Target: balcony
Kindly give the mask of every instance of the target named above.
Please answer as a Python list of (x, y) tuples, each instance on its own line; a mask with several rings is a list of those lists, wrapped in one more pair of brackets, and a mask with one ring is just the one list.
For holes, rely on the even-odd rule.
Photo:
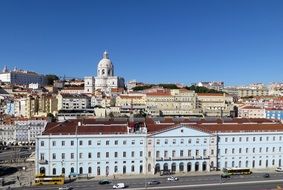
[(39, 162), (38, 163), (43, 165), (48, 164), (48, 161), (46, 160), (39, 160)]

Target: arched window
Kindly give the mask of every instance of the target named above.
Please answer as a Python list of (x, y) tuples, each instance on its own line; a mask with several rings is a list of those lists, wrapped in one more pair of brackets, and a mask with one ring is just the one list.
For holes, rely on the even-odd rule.
[(97, 170), (97, 175), (100, 175), (100, 167), (98, 165)]
[(187, 165), (187, 172), (190, 172), (191, 170), (191, 162), (188, 162)]
[(40, 174), (45, 174), (45, 167), (41, 167), (40, 170)]
[(131, 171), (134, 172), (135, 170), (135, 168), (133, 164), (131, 167)]
[(80, 167), (79, 169), (79, 173), (82, 174), (83, 174), (83, 167)]
[(168, 169), (168, 164), (166, 163), (164, 163), (163, 168), (163, 170), (167, 171)]
[(247, 160), (245, 166), (246, 167), (248, 167), (248, 163), (249, 164)]
[(195, 165), (195, 171), (199, 171), (199, 162), (196, 162)]
[(110, 175), (109, 174), (109, 166), (106, 166), (106, 176)]
[(118, 171), (118, 166), (115, 166), (114, 168), (114, 172), (117, 173)]
[(206, 171), (207, 167), (207, 163), (205, 162), (203, 162), (202, 167), (202, 171)]
[(177, 171), (176, 170), (176, 163), (172, 163), (171, 166), (172, 173), (173, 172)]
[(179, 165), (179, 171), (182, 172), (184, 171), (184, 163), (182, 161)]
[(140, 165), (140, 173), (143, 173), (143, 165)]
[(126, 166), (123, 166), (123, 174), (126, 174)]
[(159, 172), (160, 172), (160, 164), (158, 162), (155, 166), (155, 174)]
[(92, 168), (90, 167), (88, 167), (88, 173), (91, 174), (92, 172)]
[(65, 168), (62, 168), (62, 174), (65, 174)]
[(71, 169), (71, 173), (74, 173), (74, 168), (72, 167)]
[(102, 75), (106, 74), (105, 73), (105, 70), (103, 68), (102, 70)]
[(151, 164), (148, 164), (148, 172), (151, 172)]
[(52, 173), (54, 175), (56, 175), (56, 168), (53, 168)]

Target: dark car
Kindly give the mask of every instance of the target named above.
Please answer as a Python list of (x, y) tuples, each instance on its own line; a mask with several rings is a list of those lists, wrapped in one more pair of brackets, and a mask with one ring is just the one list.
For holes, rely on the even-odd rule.
[(151, 185), (156, 185), (160, 184), (160, 182), (156, 180), (151, 180), (153, 181), (150, 181), (146, 184)]
[(110, 184), (111, 182), (107, 180), (102, 180), (98, 182), (100, 185)]
[(270, 174), (268, 173), (266, 173), (262, 176), (265, 178), (269, 178), (270, 176)]

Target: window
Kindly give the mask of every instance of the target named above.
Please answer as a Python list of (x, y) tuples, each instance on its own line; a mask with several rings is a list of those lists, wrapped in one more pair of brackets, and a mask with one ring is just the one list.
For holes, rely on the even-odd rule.
[(40, 153), (40, 160), (45, 160), (44, 155), (44, 153)]
[(74, 146), (74, 141), (71, 141), (70, 145), (71, 143), (71, 146)]
[(192, 140), (190, 139), (189, 138), (188, 143), (191, 144)]
[(118, 152), (115, 152), (114, 155), (115, 158), (119, 157), (118, 156)]
[(131, 144), (134, 145), (135, 145), (135, 140), (132, 140)]
[(240, 147), (239, 149), (239, 153), (242, 153), (242, 149)]
[(266, 147), (266, 151), (267, 153), (269, 149), (267, 148), (269, 147)]
[(71, 159), (74, 159), (74, 153), (71, 153)]
[(232, 139), (232, 142), (236, 141), (235, 140), (234, 136)]
[(173, 139), (173, 144), (176, 144), (176, 139)]
[(273, 147), (272, 151), (275, 152), (275, 147)]
[(248, 148), (246, 148), (246, 153), (248, 153)]
[(100, 158), (100, 152), (97, 152), (97, 158)]
[(109, 145), (110, 141), (108, 139), (106, 142), (106, 145)]
[(260, 141), (262, 141), (262, 137), (260, 137)]
[(174, 159), (176, 152), (174, 149), (172, 152), (172, 156)]
[(199, 138), (197, 138), (196, 141), (197, 145), (199, 142)]
[(253, 141), (257, 140), (255, 139), (257, 138), (253, 137)]
[(131, 157), (134, 157), (134, 151), (131, 152)]
[(156, 143), (156, 144), (160, 144), (160, 140), (158, 139)]
[(44, 141), (41, 141), (40, 145), (41, 143), (41, 146), (44, 146)]
[(225, 141), (226, 142), (228, 142), (228, 138), (226, 136)]
[(156, 157), (159, 158), (160, 156), (160, 151), (156, 151)]
[(106, 152), (106, 158), (109, 158), (109, 152)]
[(207, 143), (207, 139), (205, 137), (204, 142), (205, 145)]
[(214, 149), (211, 150), (211, 155), (214, 155)]
[(260, 147), (259, 150), (260, 154), (262, 151), (262, 147)]
[(143, 155), (143, 151), (140, 151), (140, 157), (144, 156)]
[(255, 153), (255, 148), (253, 148), (253, 153)]
[(184, 143), (184, 139), (181, 139), (180, 142), (182, 145)]
[(199, 150), (196, 150), (196, 156), (199, 156)]
[(90, 139), (88, 142), (88, 145), (92, 145), (92, 141)]
[(61, 159), (65, 159), (65, 153), (62, 153), (61, 155)]
[(88, 154), (88, 158), (92, 158), (92, 155), (90, 151)]
[(266, 137), (266, 141), (270, 140), (269, 139), (269, 137)]
[(281, 147), (279, 147), (279, 152), (281, 152)]
[(123, 157), (126, 157), (126, 152), (123, 152)]
[(239, 137), (239, 142), (241, 142), (242, 141), (242, 137)]
[(191, 153), (193, 152), (190, 150), (188, 150), (188, 157), (191, 157), (193, 155)]
[(168, 156), (168, 151), (166, 149), (164, 152), (164, 157), (167, 158)]
[(80, 147), (81, 146), (83, 145), (83, 141), (81, 139), (79, 142)]
[(79, 158), (82, 159), (83, 157), (83, 153), (79, 153)]
[(56, 146), (56, 141), (52, 141), (52, 146)]
[(168, 139), (165, 139), (165, 144), (168, 144)]
[(148, 140), (148, 145), (151, 145), (152, 144), (152, 140)]
[(248, 142), (249, 141), (249, 137), (246, 137), (246, 142)]
[(151, 151), (148, 151), (148, 157), (151, 157)]
[(127, 141), (125, 139), (123, 142), (123, 145), (126, 145), (127, 143)]
[(232, 154), (234, 154), (235, 150), (236, 149), (232, 148)]
[(115, 140), (114, 143), (116, 145), (118, 145), (118, 140)]
[(226, 147), (225, 152), (226, 155), (228, 151), (228, 150)]
[(140, 140), (140, 144), (142, 145), (143, 144), (143, 140)]
[(56, 159), (56, 153), (53, 153), (52, 155), (52, 159)]
[(273, 137), (273, 141), (275, 141), (276, 137), (274, 135)]
[(183, 157), (184, 155), (183, 151), (184, 152), (185, 151), (181, 150), (180, 151), (180, 157)]
[(99, 141), (101, 140), (97, 141), (97, 145), (100, 146), (101, 145), (101, 141)]
[(65, 146), (65, 141), (61, 141), (61, 145), (64, 146)]

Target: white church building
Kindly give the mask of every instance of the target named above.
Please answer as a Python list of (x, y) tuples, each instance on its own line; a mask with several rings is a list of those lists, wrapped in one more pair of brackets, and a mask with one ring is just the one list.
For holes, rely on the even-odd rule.
[(99, 90), (103, 92), (107, 95), (111, 95), (111, 89), (114, 88), (124, 88), (124, 78), (116, 76), (114, 76), (114, 66), (109, 58), (109, 54), (105, 51), (103, 54), (103, 58), (99, 61), (97, 68), (97, 75), (96, 77), (90, 76), (86, 76), (84, 79), (85, 85), (84, 89), (85, 93), (93, 93), (98, 90), (99, 92)]

